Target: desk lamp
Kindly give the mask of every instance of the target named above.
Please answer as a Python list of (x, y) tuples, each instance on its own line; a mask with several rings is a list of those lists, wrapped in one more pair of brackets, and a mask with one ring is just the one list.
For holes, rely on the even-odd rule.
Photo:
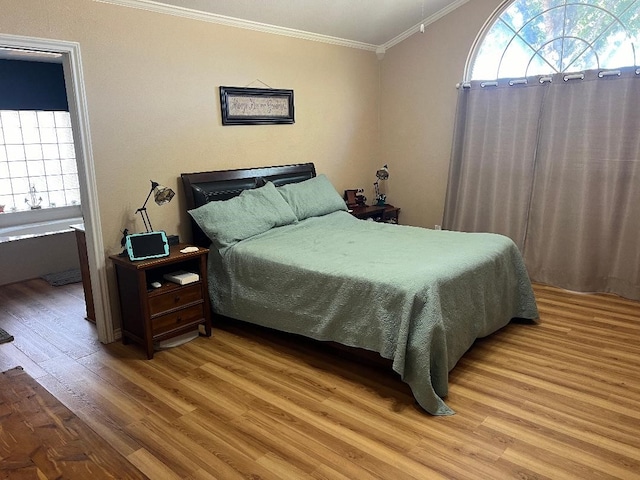
[(386, 201), (386, 195), (380, 193), (379, 184), (380, 180), (385, 181), (389, 178), (389, 173), (387, 163), (382, 168), (377, 170), (376, 175), (377, 179), (374, 184), (376, 200), (376, 205), (380, 206), (384, 206)]
[(173, 197), (174, 197), (175, 193), (171, 188), (162, 186), (157, 182), (151, 180), (151, 188), (142, 207), (136, 210), (136, 213), (140, 213), (147, 233), (148, 232), (154, 231), (150, 221), (146, 207), (147, 203), (153, 193), (155, 203), (160, 206), (170, 202)]

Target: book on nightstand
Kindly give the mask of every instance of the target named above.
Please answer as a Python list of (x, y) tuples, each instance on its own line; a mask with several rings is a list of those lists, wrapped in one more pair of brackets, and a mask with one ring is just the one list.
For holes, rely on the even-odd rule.
[(180, 285), (184, 285), (192, 283), (199, 281), (199, 276), (197, 273), (189, 272), (182, 270), (169, 273), (163, 275), (164, 279), (169, 281)]

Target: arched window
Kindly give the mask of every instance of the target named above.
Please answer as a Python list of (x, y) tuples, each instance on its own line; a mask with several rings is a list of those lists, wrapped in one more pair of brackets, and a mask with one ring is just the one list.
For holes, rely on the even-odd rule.
[(499, 233), (511, 237), (522, 250), (531, 280), (572, 290), (609, 292), (640, 300), (640, 245), (637, 240), (640, 224), (637, 208), (640, 202), (640, 144), (637, 139), (640, 126), (640, 0), (508, 0), (488, 22), (470, 56), (465, 79), (460, 88), (443, 222), (444, 229)]
[(529, 76), (637, 66), (640, 61), (640, 0), (515, 0), (506, 4), (493, 23), (488, 25), (474, 50), (465, 76), (467, 80), (492, 80), (500, 78), (520, 78)]

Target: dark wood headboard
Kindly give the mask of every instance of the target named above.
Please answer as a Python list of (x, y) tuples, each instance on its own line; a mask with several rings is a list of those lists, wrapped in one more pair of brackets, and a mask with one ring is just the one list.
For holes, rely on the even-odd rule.
[[(266, 167), (226, 170), (181, 174), (182, 181), (185, 193), (187, 210), (193, 209), (212, 201), (227, 200), (238, 195), (245, 190), (262, 186), (267, 181), (271, 181), (274, 185), (278, 186), (290, 183), (296, 183), (315, 177), (316, 173), (313, 163)], [(197, 224), (191, 219), (193, 241), (195, 245), (208, 247), (211, 242), (201, 230)]]

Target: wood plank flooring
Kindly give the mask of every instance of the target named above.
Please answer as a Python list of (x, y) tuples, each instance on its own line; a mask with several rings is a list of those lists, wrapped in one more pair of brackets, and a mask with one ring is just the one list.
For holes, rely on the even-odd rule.
[[(363, 363), (312, 342), (242, 326), (215, 329), (212, 338), (201, 337), (185, 345), (157, 353), (152, 361), (146, 360), (142, 350), (131, 345), (97, 343), (94, 325), (84, 320), (81, 284), (51, 288), (41, 279), (0, 287), (0, 326), (15, 336), (14, 342), (0, 345), (0, 371), (20, 365), (150, 479), (559, 479), (640, 479), (640, 303), (608, 295), (580, 295), (545, 286), (534, 286), (542, 319), (539, 324), (511, 324), (488, 338), (479, 340), (452, 371), (447, 402), (458, 414), (448, 417), (432, 417), (415, 404), (409, 388), (391, 371)], [(0, 478), (6, 478), (0, 458)]]
[(0, 430), (0, 457), (2, 465), (0, 471), (4, 478), (70, 479), (115, 480), (147, 480), (136, 468), (21, 368), (17, 367), (0, 374), (0, 416), (2, 423)]

